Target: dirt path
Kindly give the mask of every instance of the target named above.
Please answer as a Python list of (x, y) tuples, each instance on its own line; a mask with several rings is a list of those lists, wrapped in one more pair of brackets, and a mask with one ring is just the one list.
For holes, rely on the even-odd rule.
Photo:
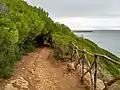
[(17, 68), (13, 77), (11, 77), (11, 79), (4, 81), (6, 80), (0, 80), (3, 82), (0, 82), (0, 90), (86, 90), (80, 85), (77, 74), (76, 73), (72, 73), (66, 74), (66, 65), (62, 63), (58, 63), (58, 64), (52, 59), (51, 52), (52, 50), (50, 48), (46, 47), (42, 48), (39, 48), (35, 50), (35, 52), (30, 53), (26, 56), (24, 56), (22, 60), (19, 62), (18, 63), (16, 67)]

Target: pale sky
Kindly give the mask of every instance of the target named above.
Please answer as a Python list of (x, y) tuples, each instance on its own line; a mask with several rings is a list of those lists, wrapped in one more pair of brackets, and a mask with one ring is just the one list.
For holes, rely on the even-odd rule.
[(26, 0), (30, 5), (43, 7), (46, 11), (48, 11), (53, 20), (59, 22), (63, 23), (70, 27), (73, 30), (78, 30), (95, 29), (113, 29), (120, 30), (120, 0)]

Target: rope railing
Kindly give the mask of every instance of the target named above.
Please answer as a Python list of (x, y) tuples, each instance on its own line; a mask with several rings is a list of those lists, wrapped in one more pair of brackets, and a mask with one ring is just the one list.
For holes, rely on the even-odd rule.
[[(120, 62), (116, 61), (105, 55), (100, 54), (96, 53), (92, 54), (92, 53), (85, 51), (87, 50), (82, 50), (77, 47), (79, 46), (77, 46), (73, 43), (71, 43), (73, 47), (72, 60), (73, 61), (77, 62), (75, 64), (75, 68), (79, 63), (81, 66), (81, 71), (80, 69), (81, 73), (81, 81), (84, 81), (84, 76), (88, 73), (90, 73), (91, 83), (91, 87), (92, 85), (91, 90), (96, 90), (97, 88), (97, 84), (96, 86), (97, 80), (97, 75), (99, 63), (97, 62), (99, 62), (99, 58), (102, 57), (106, 59), (104, 60), (107, 60), (115, 64), (116, 64), (120, 65)], [(102, 80), (105, 86), (106, 87), (102, 90), (108, 90), (109, 85), (110, 86), (117, 81), (120, 80), (120, 76), (115, 77), (113, 80), (112, 80), (108, 82), (105, 82), (105, 79)], [(88, 59), (87, 61), (87, 55), (89, 55), (95, 58), (94, 59), (94, 60), (92, 64), (91, 65)], [(85, 67), (86, 64), (89, 68), (88, 67), (87, 71), (84, 71)], [(81, 61), (80, 59), (80, 52), (83, 54), (82, 57)], [(73, 59), (75, 58), (75, 60)], [(93, 75), (92, 73), (93, 71)], [(75, 54), (75, 57), (74, 56)]]

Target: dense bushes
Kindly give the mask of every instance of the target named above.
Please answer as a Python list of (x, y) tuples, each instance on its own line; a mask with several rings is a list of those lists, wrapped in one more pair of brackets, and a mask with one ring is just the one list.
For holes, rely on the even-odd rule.
[[(40, 44), (44, 44), (44, 42), (49, 43), (54, 50), (54, 54), (56, 58), (56, 59), (60, 59), (62, 60), (68, 58), (66, 59), (70, 59), (72, 51), (72, 45), (69, 43), (71, 42), (75, 43), (79, 48), (84, 49), (92, 53), (99, 53), (104, 54), (116, 60), (119, 60), (119, 58), (107, 51), (100, 48), (94, 43), (91, 41), (87, 39), (83, 39), (82, 37), (77, 37), (68, 27), (63, 24), (57, 23), (59, 22), (55, 23), (54, 22), (48, 15), (48, 13), (41, 8), (33, 7), (29, 5), (25, 2), (22, 0), (1, 0), (0, 3), (0, 77), (8, 78), (8, 77), (12, 75), (16, 61), (20, 60), (22, 54), (35, 50), (33, 49)], [(104, 59), (101, 59), (101, 63), (102, 63), (105, 69), (105, 70), (109, 71), (112, 75), (116, 75), (116, 73), (117, 71), (119, 75), (120, 74), (117, 68), (120, 68), (118, 65), (116, 69), (116, 65), (106, 62), (104, 64)], [(89, 60), (92, 61), (92, 57), (88, 56)], [(112, 70), (111, 72), (111, 70), (113, 66), (115, 70), (114, 71)], [(108, 66), (108, 64), (110, 65), (112, 66)]]
[(12, 73), (14, 68), (15, 62), (20, 59), (20, 54), (19, 49), (16, 44), (15, 44), (13, 40), (14, 40), (11, 34), (6, 30), (0, 28), (0, 77), (8, 78)]
[[(39, 8), (39, 11), (35, 6), (34, 8), (28, 5), (27, 4), (26, 2), (19, 0), (1, 0), (0, 3), (0, 77), (7, 78), (12, 75), (12, 73), (14, 70), (14, 68), (16, 61), (20, 60), (22, 54), (27, 53), (25, 52), (33, 51), (35, 47), (35, 43), (34, 41), (35, 37), (39, 35), (44, 27), (45, 23), (44, 24), (44, 20), (42, 20), (43, 17), (47, 18), (46, 12), (42, 11), (44, 10)], [(39, 13), (42, 16), (38, 16)]]

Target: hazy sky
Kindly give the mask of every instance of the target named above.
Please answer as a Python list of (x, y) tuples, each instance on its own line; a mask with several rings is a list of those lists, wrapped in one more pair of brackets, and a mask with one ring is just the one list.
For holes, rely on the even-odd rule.
[(50, 16), (56, 21), (58, 21), (67, 25), (72, 29), (119, 29), (120, 27), (120, 0), (27, 0), (27, 1), (30, 5), (34, 5), (42, 7), (49, 12)]

